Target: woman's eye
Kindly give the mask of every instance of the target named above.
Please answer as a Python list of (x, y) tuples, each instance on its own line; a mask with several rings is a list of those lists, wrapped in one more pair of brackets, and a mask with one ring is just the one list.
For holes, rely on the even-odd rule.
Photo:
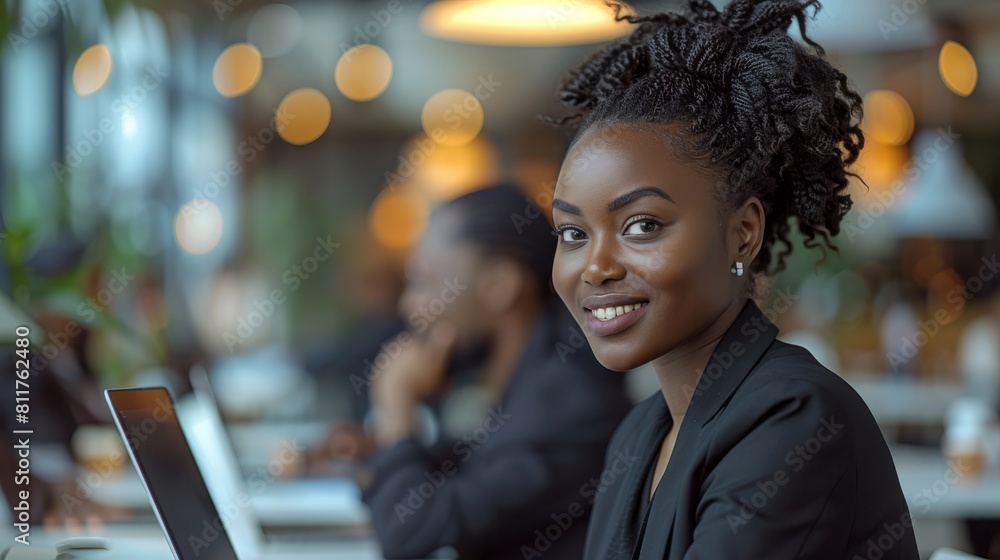
[(660, 227), (658, 223), (650, 220), (640, 220), (629, 225), (625, 233), (627, 235), (640, 235), (652, 233), (656, 231)]
[(574, 242), (579, 241), (584, 239), (585, 237), (584, 233), (580, 230), (575, 228), (566, 228), (560, 231), (561, 241), (568, 242)]

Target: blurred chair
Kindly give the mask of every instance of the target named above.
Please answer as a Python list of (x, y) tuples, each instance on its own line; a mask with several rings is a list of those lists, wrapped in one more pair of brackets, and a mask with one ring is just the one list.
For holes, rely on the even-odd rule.
[(952, 549), (948, 548), (942, 548), (937, 550), (931, 555), (930, 560), (987, 560), (987, 559), (976, 556)]

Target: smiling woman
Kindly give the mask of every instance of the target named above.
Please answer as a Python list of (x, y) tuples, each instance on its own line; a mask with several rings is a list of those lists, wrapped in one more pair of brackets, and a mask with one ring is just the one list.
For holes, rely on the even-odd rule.
[[(852, 202), (846, 193), (849, 171), (865, 142), (859, 127), (863, 101), (804, 31), (809, 8), (820, 9), (817, 0), (734, 0), (721, 12), (704, 0), (692, 0), (685, 12), (621, 18), (638, 25), (632, 34), (605, 48), (572, 72), (559, 91), (561, 101), (576, 112), (556, 123), (580, 126), (561, 169), (552, 206), (560, 241), (553, 267), (553, 284), (604, 366), (622, 372), (651, 362), (662, 391), (636, 407), (618, 428), (606, 456), (639, 448), (640, 461), (598, 496), (587, 540), (586, 559), (644, 558), (917, 558), (912, 525), (887, 446), (868, 408), (852, 388), (803, 349), (776, 340), (777, 329), (753, 302), (757, 278), (780, 270), (791, 249), (789, 238), (792, 217), (808, 245), (829, 249)], [(796, 21), (806, 44), (795, 42), (786, 30)]]

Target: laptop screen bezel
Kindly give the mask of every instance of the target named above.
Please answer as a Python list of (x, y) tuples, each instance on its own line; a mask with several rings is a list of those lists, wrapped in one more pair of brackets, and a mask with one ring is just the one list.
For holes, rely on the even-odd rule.
[[(122, 413), (131, 410), (155, 410), (165, 404), (169, 407), (168, 414), (172, 415), (181, 434), (182, 440), (185, 444), (180, 452), (187, 455), (181, 458), (190, 461), (199, 475), (215, 517), (221, 519), (219, 512), (195, 459), (186, 435), (183, 431), (171, 395), (165, 387), (148, 387), (127, 389), (105, 389), (105, 396), (117, 429), (129, 456), (138, 474), (158, 522), (166, 537), (167, 541), (176, 560), (183, 560), (180, 550), (180, 543), (166, 522), (160, 502), (148, 482), (148, 473), (145, 466), (132, 448), (126, 428)], [(224, 538), (235, 557), (239, 560), (239, 556), (225, 527), (222, 523), (222, 527), (215, 527), (219, 532), (219, 538)]]

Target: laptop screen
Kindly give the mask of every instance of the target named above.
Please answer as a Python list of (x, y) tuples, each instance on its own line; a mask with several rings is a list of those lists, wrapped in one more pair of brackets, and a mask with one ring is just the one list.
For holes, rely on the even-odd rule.
[(216, 506), (212, 501), (180, 426), (169, 394), (162, 388), (110, 390), (105, 393), (123, 438), (148, 491), (167, 537), (180, 560), (238, 560)]

